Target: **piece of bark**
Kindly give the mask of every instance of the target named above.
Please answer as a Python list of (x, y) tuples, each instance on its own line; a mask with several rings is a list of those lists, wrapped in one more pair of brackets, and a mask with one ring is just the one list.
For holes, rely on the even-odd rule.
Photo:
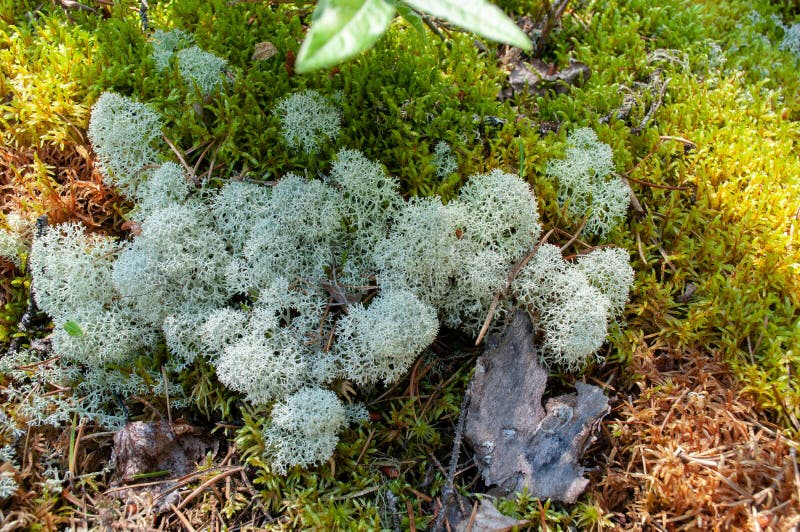
[(472, 401), (467, 413), (465, 435), (470, 440), (486, 484), (499, 487), (509, 493), (515, 490), (521, 481), (520, 477), (528, 468), (519, 463), (527, 453), (527, 445), (546, 413), (540, 402), (545, 390), (548, 373), (538, 362), (534, 340), (534, 331), (529, 317), (524, 312), (518, 311), (512, 322), (502, 334), (487, 337), (485, 352), (477, 361), (473, 381)]
[(599, 387), (577, 382), (575, 386), (578, 393), (565, 395), (548, 400), (546, 409), (547, 415), (531, 441), (526, 461), (532, 466), (533, 473), (529, 479), (529, 488), (531, 493), (540, 498), (549, 498), (573, 504), (588, 485), (589, 481), (583, 477), (584, 469), (579, 463), (583, 453), (591, 442), (602, 418), (610, 411), (607, 398)]
[(608, 401), (601, 389), (582, 383), (576, 383), (577, 393), (549, 399), (546, 410), (541, 406), (548, 373), (538, 362), (533, 326), (527, 314), (518, 310), (513, 321), (503, 333), (489, 338), (485, 352), (477, 361), (473, 382), (472, 402), (467, 413), (465, 435), (472, 444), (486, 486), (496, 486), (493, 493), (503, 496), (519, 492), (526, 486), (532, 496), (573, 503), (588, 484), (579, 461), (598, 423), (609, 411)]

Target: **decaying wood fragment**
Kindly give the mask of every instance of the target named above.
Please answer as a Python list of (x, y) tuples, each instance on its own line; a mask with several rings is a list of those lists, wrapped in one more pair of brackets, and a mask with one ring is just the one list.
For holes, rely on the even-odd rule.
[(542, 407), (548, 371), (540, 365), (536, 353), (534, 331), (528, 315), (519, 310), (510, 326), (501, 334), (488, 338), (485, 353), (478, 359), (473, 380), (472, 402), (467, 413), (465, 435), (472, 444), (485, 482), (498, 496), (512, 494), (526, 487), (532, 496), (573, 503), (588, 484), (579, 461), (599, 422), (609, 411), (608, 401), (600, 388), (582, 383), (576, 383), (577, 393), (552, 398)]

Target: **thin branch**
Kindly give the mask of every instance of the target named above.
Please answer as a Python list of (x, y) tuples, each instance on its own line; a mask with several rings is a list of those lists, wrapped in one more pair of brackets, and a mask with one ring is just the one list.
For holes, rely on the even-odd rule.
[(577, 240), (585, 226), (589, 218), (585, 216), (582, 222), (576, 233), (572, 236), (568, 242), (561, 246), (560, 251), (562, 252), (568, 248)]
[(622, 177), (627, 180), (641, 185), (653, 188), (657, 188), (661, 189), (682, 191), (691, 189), (691, 186), (676, 186), (664, 185), (642, 180), (628, 176), (628, 175), (623, 174), (619, 177)]
[(15, 369), (19, 370), (23, 370), (34, 369), (42, 365), (57, 361), (61, 359), (62, 355), (57, 355), (44, 360), (29, 364), (20, 366), (16, 366)]
[(195, 174), (193, 169), (189, 166), (180, 150), (174, 144), (166, 135), (162, 134), (162, 137), (172, 150), (178, 158), (181, 164), (195, 185), (199, 185), (199, 182)]
[(192, 500), (206, 489), (220, 480), (239, 472), (243, 470), (244, 466), (239, 466), (220, 473), (216, 475), (212, 478), (206, 481), (193, 491), (176, 507), (181, 510)]
[(132, 399), (141, 403), (152, 411), (158, 416), (161, 421), (165, 420), (164, 419), (163, 415), (149, 402), (145, 399), (141, 397), (137, 396), (131, 396)]
[(480, 345), (490, 326), (497, 306), (502, 295), (507, 292), (520, 270), (531, 260), (541, 246), (551, 235), (555, 231), (551, 229), (529, 253), (524, 258), (511, 268), (506, 284), (503, 288), (496, 293), (490, 306), (489, 311), (477, 338), (475, 344), (476, 346)]
[[(193, 169), (192, 175), (197, 175), (197, 171), (202, 161), (209, 150), (214, 146), (214, 142), (210, 142), (201, 153), (194, 166)], [(189, 150), (185, 153), (189, 154)]]
[(554, 7), (549, 0), (543, 0), (543, 8), (545, 12), (545, 20), (540, 34), (535, 46), (534, 57), (541, 58), (548, 38), (552, 30), (562, 15), (569, 1), (570, 0), (564, 0), (556, 7)]
[(628, 171), (622, 174), (622, 177), (630, 181), (646, 186), (654, 188), (659, 188), (671, 190), (687, 190), (692, 188), (691, 186), (679, 187), (658, 184), (630, 177), (630, 175), (634, 172), (645, 162), (654, 155), (658, 148), (666, 141), (674, 141), (683, 143), (686, 148), (684, 149), (694, 149), (698, 146), (693, 142), (685, 138), (673, 136), (660, 136), (658, 141), (653, 148), (649, 151), (647, 155), (638, 162)]
[(143, 31), (147, 31), (149, 29), (148, 10), (148, 4), (147, 0), (140, 0), (139, 14), (142, 27)]
[[(443, 41), (441, 42), (447, 42), (446, 38), (437, 25), (432, 19), (431, 17), (423, 14), (421, 18), (425, 25), (438, 37)], [(453, 45), (448, 42), (449, 47)]]
[(191, 532), (196, 532), (195, 528), (191, 524), (187, 518), (174, 504), (170, 503), (169, 507), (174, 513), (178, 518), (186, 529)]
[(168, 420), (169, 425), (171, 430), (173, 425), (172, 420), (170, 404), (169, 389), (169, 383), (165, 367), (162, 364), (161, 368), (164, 384), (164, 389), (166, 401), (166, 405)]
[(453, 443), (453, 447), (445, 485), (442, 492), (442, 502), (441, 509), (437, 516), (432, 529), (433, 532), (440, 532), (446, 515), (446, 509), (454, 493), (454, 479), (456, 472), (465, 423), (466, 417), (466, 412), (471, 400), (472, 389), (474, 381), (471, 380), (468, 386), (461, 404), (459, 416)]
[(671, 80), (671, 78), (667, 78), (662, 85), (659, 91), (658, 98), (651, 106), (639, 125), (631, 130), (631, 134), (637, 135), (641, 133), (652, 118), (655, 112), (662, 104), (667, 85)]

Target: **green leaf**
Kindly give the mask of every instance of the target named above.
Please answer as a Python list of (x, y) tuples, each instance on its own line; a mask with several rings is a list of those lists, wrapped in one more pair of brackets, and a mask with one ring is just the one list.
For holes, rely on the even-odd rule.
[(63, 327), (67, 334), (73, 337), (80, 338), (84, 336), (84, 332), (77, 322), (69, 320), (64, 323)]
[(351, 58), (372, 46), (387, 29), (395, 14), (395, 7), (385, 0), (320, 0), (312, 18), (312, 24), (300, 48), (295, 66), (296, 72), (301, 73), (328, 67)]
[(531, 50), (533, 45), (529, 37), (499, 8), (486, 0), (402, 0), (407, 4), (416, 9), (445, 20), (485, 38), (513, 45), (526, 50)]
[(424, 38), (426, 37), (425, 27), (421, 17), (412, 9), (406, 5), (397, 3), (396, 7), (398, 14), (413, 28), (414, 28), (419, 35)]

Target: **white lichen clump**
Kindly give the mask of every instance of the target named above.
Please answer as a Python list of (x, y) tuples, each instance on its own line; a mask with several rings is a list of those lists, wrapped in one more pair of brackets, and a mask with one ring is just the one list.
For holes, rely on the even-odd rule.
[(443, 179), (449, 176), (453, 173), (457, 171), (458, 167), (457, 161), (455, 157), (452, 153), (451, 148), (445, 141), (439, 141), (434, 148), (434, 164), (436, 167), (438, 177)]
[(558, 247), (544, 243), (526, 266), (521, 269), (513, 284), (513, 291), (521, 307), (526, 308), (538, 323), (544, 334), (542, 356), (545, 362), (573, 370), (582, 367), (602, 345), (606, 336), (609, 323), (622, 313), (633, 279), (633, 273), (627, 254), (622, 250), (608, 248), (595, 250), (579, 259), (577, 265), (564, 261)]
[(565, 158), (552, 160), (547, 164), (546, 175), (558, 181), (558, 201), (576, 221), (586, 217), (585, 230), (588, 234), (604, 235), (619, 224), (624, 218), (630, 203), (630, 191), (627, 184), (614, 174), (613, 153), (610, 146), (599, 141), (595, 132), (589, 128), (581, 128), (572, 132), (567, 138), (568, 146)]
[(780, 50), (786, 50), (792, 53), (796, 58), (800, 59), (800, 23), (796, 23), (788, 26), (783, 26), (784, 34), (781, 42), (779, 46)]
[(252, 229), (256, 223), (269, 213), (272, 208), (272, 204), (270, 200), (272, 188), (257, 184), (245, 182), (231, 182), (223, 186), (213, 198), (211, 204), (211, 209), (216, 227), (228, 244), (234, 256), (240, 256), (251, 235)]
[(205, 306), (221, 306), (226, 300), (228, 295), (225, 283), (224, 273), (229, 259), (222, 239), (214, 230), (207, 212), (207, 206), (198, 201), (184, 204), (174, 203), (154, 212), (141, 223), (141, 233), (120, 253), (113, 265), (113, 283), (119, 293), (147, 324), (160, 325), (167, 316)]
[(317, 91), (307, 90), (300, 93), (296, 93), (279, 100), (275, 108), (281, 124), (284, 139), (289, 147), (295, 149), (301, 149), (307, 153), (317, 152), (322, 142), (337, 137), (341, 129), (341, 115), (339, 110)]
[(0, 500), (4, 500), (13, 496), (19, 488), (19, 486), (14, 477), (13, 472), (5, 471), (0, 474)]
[[(445, 204), (438, 197), (402, 199), (398, 180), (388, 175), (380, 164), (351, 149), (340, 151), (325, 182), (288, 174), (272, 186), (232, 181), (214, 192), (192, 181), (176, 163), (155, 164), (159, 157), (152, 145), (160, 120), (147, 114), (147, 127), (128, 128), (124, 144), (112, 131), (118, 118), (105, 115), (112, 106), (127, 116), (151, 112), (138, 103), (115, 95), (104, 95), (92, 119), (96, 148), (111, 171), (108, 178), (138, 203), (133, 215), (139, 224), (128, 242), (86, 233), (81, 225), (61, 224), (35, 240), (31, 257), (34, 294), (41, 307), (54, 318), (54, 351), (87, 364), (85, 396), (100, 397), (99, 389), (133, 394), (148, 380), (140, 376), (114, 380), (114, 364), (124, 365), (143, 355), (159, 355), (166, 345), (170, 370), (181, 371), (200, 360), (214, 367), (218, 381), (253, 405), (274, 405), (271, 422), (264, 435), (268, 456), (277, 472), (318, 464), (331, 456), (345, 423), (366, 418), (364, 407), (346, 408), (329, 388), (346, 380), (360, 386), (396, 384), (438, 335), (440, 321), (476, 336), (487, 318), (497, 326), (515, 304), (528, 311), (544, 337), (543, 360), (569, 368), (579, 367), (602, 346), (609, 323), (621, 313), (634, 275), (622, 250), (601, 249), (568, 264), (557, 247), (544, 244), (513, 280), (512, 268), (538, 246), (541, 232), (536, 200), (528, 184), (515, 175), (496, 170), (470, 177), (457, 198)], [(336, 136), (339, 113), (314, 93), (306, 92), (283, 100), (278, 107), (294, 145), (312, 152), (324, 136)], [(610, 171), (610, 153), (591, 134), (581, 144), (585, 150), (594, 138), (595, 176)], [(140, 154), (127, 160), (116, 151), (134, 146)], [(578, 201), (592, 206), (597, 198), (578, 195)], [(585, 176), (585, 165), (572, 172)]]
[(450, 286), (450, 281), (460, 265), (460, 252), (459, 225), (463, 218), (457, 204), (444, 205), (438, 197), (412, 198), (400, 211), (388, 237), (377, 245), (373, 255), (378, 269), (378, 283), (385, 288), (410, 290), (427, 303), (437, 307), (443, 304)]
[(435, 309), (421, 301), (411, 292), (390, 290), (384, 292), (367, 308), (361, 305), (351, 305), (350, 312), (339, 321), (340, 332), (336, 348), (336, 358), (341, 364), (341, 373), (359, 384), (370, 384), (380, 380), (387, 384), (394, 383), (402, 377), (421, 351), (432, 343), (438, 332), (438, 323)]
[(553, 275), (548, 303), (537, 309), (540, 325), (545, 335), (542, 357), (545, 361), (572, 370), (582, 367), (602, 345), (607, 334), (608, 318), (608, 301), (599, 290), (591, 286), (581, 271), (569, 267), (566, 272)]
[(630, 259), (627, 252), (620, 248), (600, 248), (580, 257), (577, 263), (577, 268), (584, 273), (589, 283), (609, 299), (609, 310), (612, 320), (621, 315), (628, 298), (630, 289), (634, 280), (634, 271), (630, 264)]
[(225, 80), (224, 73), (228, 66), (227, 60), (208, 52), (196, 46), (191, 46), (176, 53), (180, 73), (186, 84), (196, 86), (202, 95), (208, 95), (224, 86)]
[(294, 466), (308, 467), (325, 461), (331, 456), (338, 441), (338, 433), (347, 425), (347, 417), (345, 407), (332, 391), (314, 387), (308, 387), (291, 394), (273, 407), (271, 424), (265, 432), (264, 437), (268, 455), (272, 458), (273, 467), (277, 473), (285, 473), (287, 468)]
[(538, 219), (538, 208), (534, 197), (528, 185), (517, 176), (495, 169), (491, 173), (472, 176), (460, 192), (458, 199), (460, 204), (464, 206), (463, 239), (476, 250), (489, 250), (497, 252), (506, 259), (511, 260), (519, 258), (532, 249), (540, 235), (541, 229)]
[(19, 267), (21, 264), (21, 255), (29, 250), (32, 231), (34, 224), (28, 219), (17, 213), (8, 213), (5, 218), (5, 223), (8, 229), (0, 229), (0, 256), (12, 262)]
[(141, 174), (147, 166), (157, 163), (158, 156), (156, 139), (161, 139), (161, 117), (147, 106), (132, 99), (113, 93), (106, 92), (102, 94), (92, 109), (88, 130), (88, 135), (98, 159), (98, 166), (104, 177), (126, 194), (133, 195), (141, 179)]
[[(484, 174), (472, 176), (460, 192), (458, 199), (453, 205), (461, 216), (459, 241), (461, 262), (455, 275), (455, 281), (448, 291), (445, 300), (445, 323), (452, 327), (460, 328), (472, 335), (477, 335), (482, 327), (495, 294), (502, 290), (507, 282), (509, 272), (514, 262), (520, 259), (533, 248), (541, 233), (536, 200), (528, 185), (517, 176), (497, 170)], [(492, 319), (496, 319), (506, 314), (511, 299), (504, 299), (496, 308)]]
[(273, 188), (269, 203), (260, 220), (256, 221), (244, 246), (243, 254), (247, 266), (242, 281), (244, 285), (250, 284), (250, 288), (268, 285), (278, 277), (311, 279), (314, 283), (326, 277), (325, 269), (331, 265), (334, 251), (342, 237), (341, 217), (337, 192), (320, 181), (310, 181), (289, 173)]
[(30, 264), (33, 281), (32, 290), (39, 307), (53, 318), (55, 327), (52, 339), (54, 350), (70, 358), (96, 364), (116, 362), (134, 354), (153, 340), (151, 331), (137, 321), (127, 308), (118, 304), (118, 293), (113, 289), (112, 276), (115, 255), (120, 252), (120, 246), (108, 237), (86, 234), (83, 226), (76, 224), (61, 224), (34, 241)]
[(105, 306), (113, 304), (114, 291), (109, 289), (115, 256), (120, 250), (119, 244), (109, 237), (87, 234), (81, 224), (67, 223), (50, 229), (42, 236), (35, 239), (31, 253), (30, 266), (33, 279), (33, 293), (39, 307), (56, 320), (66, 319), (78, 308), (87, 304)]
[(173, 162), (167, 162), (155, 168), (137, 188), (135, 195), (137, 200), (138, 216), (143, 217), (155, 211), (169, 206), (175, 203), (181, 203), (188, 197), (190, 190), (189, 183), (181, 166)]
[(341, 150), (333, 163), (330, 177), (331, 183), (340, 193), (339, 208), (344, 220), (345, 229), (351, 242), (350, 247), (347, 251), (350, 258), (343, 266), (341, 277), (344, 282), (356, 285), (366, 284), (367, 280), (364, 276), (376, 270), (372, 250), (386, 239), (392, 219), (400, 210), (404, 202), (399, 192), (399, 184), (396, 179), (388, 176), (380, 164), (369, 160), (356, 150)]
[(174, 29), (169, 31), (157, 30), (153, 33), (152, 40), (153, 51), (152, 56), (158, 71), (162, 72), (168, 68), (176, 52), (188, 46), (192, 43), (192, 36), (180, 30)]

